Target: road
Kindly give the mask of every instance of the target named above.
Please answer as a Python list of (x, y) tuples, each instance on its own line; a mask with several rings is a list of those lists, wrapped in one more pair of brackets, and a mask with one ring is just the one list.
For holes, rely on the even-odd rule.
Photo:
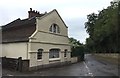
[(99, 76), (118, 76), (118, 65), (112, 64), (105, 61), (99, 60), (98, 60), (93, 56), (89, 54), (88, 54), (86, 55), (85, 56), (85, 61), (83, 62), (81, 62), (69, 65), (56, 68), (52, 68), (41, 70), (29, 72), (24, 73), (16, 72), (6, 71), (8, 70), (3, 70), (3, 75), (6, 76), (29, 76), (27, 75), (32, 76), (92, 76), (90, 77)]

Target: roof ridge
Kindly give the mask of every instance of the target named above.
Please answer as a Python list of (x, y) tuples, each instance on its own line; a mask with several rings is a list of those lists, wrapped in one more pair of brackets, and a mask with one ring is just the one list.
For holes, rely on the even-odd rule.
[(58, 15), (64, 24), (67, 29), (68, 27), (67, 26), (61, 17), (56, 9), (53, 9), (53, 10), (43, 16), (39, 17), (36, 18), (41, 19), (47, 16), (53, 12), (55, 11)]
[(8, 23), (9, 24), (3, 25), (6, 26), (16, 22), (22, 20), (19, 18), (13, 21)]
[(41, 19), (45, 17), (55, 11), (57, 10), (55, 9), (53, 9), (53, 10), (47, 13), (44, 13), (46, 14), (40, 17), (36, 17), (40, 19)]

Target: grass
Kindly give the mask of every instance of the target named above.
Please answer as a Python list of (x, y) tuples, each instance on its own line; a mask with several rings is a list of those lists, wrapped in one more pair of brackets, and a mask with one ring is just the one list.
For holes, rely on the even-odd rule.
[(94, 55), (96, 59), (101, 60), (108, 61), (110, 63), (116, 64), (120, 65), (120, 61), (119, 63), (120, 60), (119, 55), (116, 57), (111, 57), (107, 55), (108, 56), (102, 55), (104, 56), (100, 55)]

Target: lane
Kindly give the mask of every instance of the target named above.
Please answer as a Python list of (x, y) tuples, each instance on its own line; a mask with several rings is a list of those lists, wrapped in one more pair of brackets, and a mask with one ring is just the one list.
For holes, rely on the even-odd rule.
[(92, 72), (90, 70), (86, 63), (84, 61), (84, 64), (88, 72), (89, 73), (84, 76), (89, 76), (93, 77), (94, 76)]
[(4, 74), (2, 75), (6, 76), (4, 75), (11, 76), (91, 76), (90, 71), (89, 72), (86, 65), (85, 67), (85, 62), (80, 62), (78, 63), (69, 65), (56, 68), (52, 68), (41, 70), (29, 72), (19, 73), (21, 72), (14, 72), (13, 70), (13, 72), (5, 70), (4, 69)]
[(44, 76), (46, 75), (49, 76), (118, 76), (118, 65), (114, 65), (107, 62), (101, 60), (101, 62), (99, 59), (99, 61), (95, 59), (92, 55), (86, 55), (85, 62), (81, 62), (76, 64), (73, 64), (71, 65), (58, 68), (52, 68), (48, 70), (38, 71), (34, 73), (37, 75), (39, 74), (37, 73), (39, 73)]
[(86, 68), (84, 62), (80, 62), (82, 63), (73, 64), (65, 66), (64, 66), (57, 68), (52, 68), (41, 70), (30, 72), (23, 73), (15, 72), (10, 72), (10, 71), (3, 74), (9, 76), (14, 76), (12, 75), (17, 76), (29, 76), (27, 75), (32, 76), (90, 76), (89, 73), (89, 72)]
[(4, 77), (5, 75), (10, 76), (92, 76), (90, 77), (99, 76), (118, 76), (118, 65), (114, 65), (106, 62), (105, 61), (95, 60), (97, 59), (93, 57), (95, 56), (93, 56), (89, 54), (85, 56), (85, 61), (69, 65), (55, 68), (52, 68), (41, 70), (29, 72), (23, 72), (23, 73), (12, 71), (13, 72), (6, 70), (4, 70), (3, 73)]
[(94, 76), (118, 76), (119, 75), (118, 72), (118, 65), (109, 63), (109, 62), (101, 60), (97, 60), (95, 57), (90, 54), (88, 54), (87, 56), (86, 54), (85, 62), (86, 64), (89, 68), (91, 72), (91, 74), (92, 72)]
[(33, 74), (38, 75), (39, 72), (39, 75), (44, 76), (85, 76), (89, 74), (87, 73), (89, 73), (84, 64), (84, 62), (81, 63), (74, 64), (67, 66), (65, 66), (57, 68), (50, 68), (48, 71), (48, 69), (41, 71), (37, 71)]

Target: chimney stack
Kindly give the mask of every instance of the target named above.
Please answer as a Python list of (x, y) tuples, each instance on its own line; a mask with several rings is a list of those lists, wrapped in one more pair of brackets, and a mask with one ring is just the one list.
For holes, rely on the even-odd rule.
[(38, 11), (32, 10), (32, 9), (31, 7), (29, 12), (28, 10), (28, 18), (30, 18), (36, 16), (41, 16), (41, 15)]

